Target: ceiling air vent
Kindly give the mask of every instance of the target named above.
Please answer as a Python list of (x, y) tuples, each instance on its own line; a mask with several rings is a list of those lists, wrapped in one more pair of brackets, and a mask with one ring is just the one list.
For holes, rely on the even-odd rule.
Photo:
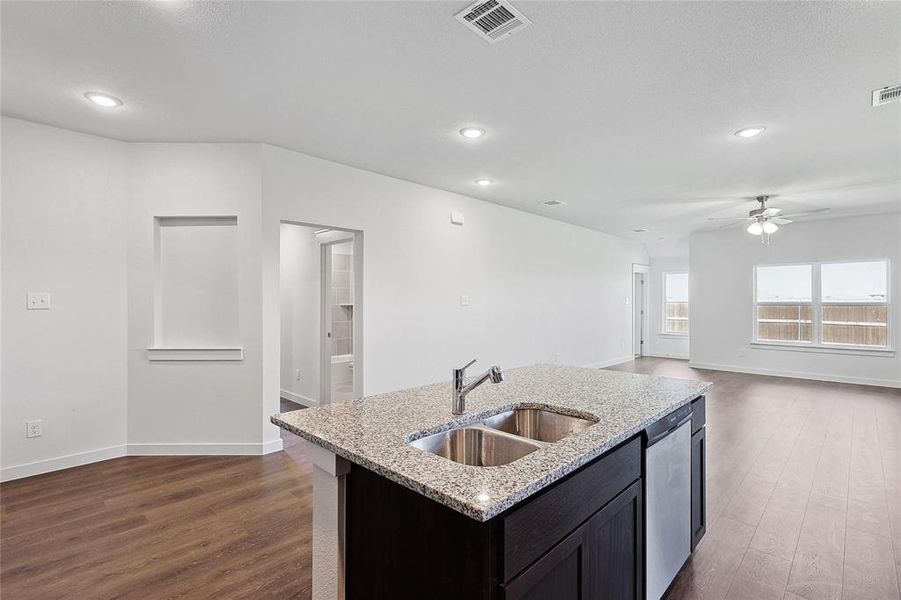
[(540, 203), (544, 205), (552, 207), (565, 205), (566, 203), (562, 201), (551, 199), (549, 200), (545, 200)]
[(490, 43), (494, 44), (531, 25), (531, 21), (525, 17), (522, 13), (505, 0), (489, 0), (475, 2), (456, 15), (457, 20), (465, 25), (483, 39)]
[(896, 85), (872, 91), (872, 106), (877, 106), (901, 100), (901, 85)]

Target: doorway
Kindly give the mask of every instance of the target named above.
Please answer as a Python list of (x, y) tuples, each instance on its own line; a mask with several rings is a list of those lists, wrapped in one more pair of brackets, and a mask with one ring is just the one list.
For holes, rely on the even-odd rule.
[(649, 265), (633, 264), (633, 282), (632, 299), (633, 313), (632, 318), (633, 328), (633, 357), (640, 357), (645, 356), (647, 351), (646, 342), (648, 335), (647, 311), (648, 299), (648, 285)]
[(280, 394), (282, 399), (304, 406), (316, 406), (362, 397), (362, 232), (332, 227), (283, 222), (280, 226), (280, 250), (279, 279), (281, 339), (280, 350)]

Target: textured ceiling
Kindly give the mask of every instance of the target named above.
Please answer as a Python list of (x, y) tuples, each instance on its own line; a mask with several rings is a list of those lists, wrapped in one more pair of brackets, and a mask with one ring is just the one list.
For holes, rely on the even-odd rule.
[[(677, 237), (709, 225), (707, 217), (741, 216), (755, 204), (741, 197), (762, 193), (780, 193), (776, 205), (790, 211), (830, 206), (829, 217), (853, 211), (884, 212), (901, 208), (901, 103), (871, 108), (870, 90), (901, 82), (901, 3), (733, 2), (514, 2), (535, 25), (492, 47), (453, 19), (466, 2), (240, 2), (218, 3), (144, 2), (2, 2), (2, 110), (8, 115), (130, 141), (261, 141), (643, 241)], [(120, 109), (102, 111), (81, 97), (88, 90), (108, 91), (126, 101)], [(766, 124), (764, 135), (747, 141), (731, 135), (740, 126)], [(468, 142), (456, 132), (464, 125), (478, 125), (489, 132), (482, 140)], [(486, 189), (472, 183), (479, 176), (497, 182)], [(552, 209), (539, 204), (548, 198), (568, 203)]]

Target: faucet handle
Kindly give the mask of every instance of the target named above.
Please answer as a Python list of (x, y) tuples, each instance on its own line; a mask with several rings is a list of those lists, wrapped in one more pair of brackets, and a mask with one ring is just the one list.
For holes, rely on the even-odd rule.
[(457, 370), (461, 371), (464, 371), (471, 366), (477, 362), (477, 359), (474, 359), (459, 369)]

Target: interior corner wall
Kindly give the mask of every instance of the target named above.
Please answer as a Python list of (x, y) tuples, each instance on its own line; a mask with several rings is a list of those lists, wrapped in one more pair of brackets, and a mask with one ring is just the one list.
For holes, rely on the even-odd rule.
[[(450, 369), (478, 357), (477, 369), (497, 364), (507, 368), (541, 362), (587, 365), (609, 364), (632, 359), (631, 306), (625, 302), (631, 295), (632, 263), (647, 263), (647, 255), (641, 245), (599, 232), (466, 197), (269, 146), (263, 145), (264, 356), (264, 393), (269, 410), (277, 411), (280, 363), (278, 359), (279, 323), (269, 315), (278, 310), (279, 223), (283, 220), (363, 231), (363, 345), (364, 391), (366, 395), (449, 379)], [(451, 210), (464, 212), (464, 226), (450, 224)], [(463, 295), (469, 296), (469, 306), (460, 306)]]
[[(362, 320), (365, 376), (365, 395), (448, 379), (450, 368), (478, 356), (483, 367), (496, 362), (506, 368), (538, 362), (601, 365), (631, 359), (631, 265), (649, 260), (641, 245), (588, 229), (261, 144), (128, 144), (13, 119), (3, 118), (2, 329), (2, 477), (6, 479), (126, 454), (256, 454), (280, 448), (279, 430), (268, 421), (279, 409), (279, 224), (282, 220), (360, 229), (364, 255), (355, 256), (355, 267), (364, 278)], [(233, 362), (150, 362), (145, 351), (153, 342), (154, 216), (238, 216), (238, 332), (245, 360)], [(51, 292), (51, 311), (24, 311), (25, 291)], [(43, 437), (25, 440), (24, 421), (43, 419)], [(450, 224), (451, 209), (465, 212), (464, 227)], [(469, 296), (470, 306), (461, 306), (462, 295)]]
[[(126, 235), (128, 144), (4, 117), (2, 121), (2, 348), (2, 379), (0, 475), (5, 480), (123, 455), (126, 449), (127, 376)], [(49, 292), (51, 299), (51, 310), (26, 310), (26, 292)], [(25, 421), (42, 420), (42, 436), (25, 439)]]
[[(664, 291), (663, 286), (663, 274), (669, 272), (689, 272), (689, 257), (684, 257), (669, 257), (661, 258), (651, 257), (650, 263), (648, 299), (649, 314), (648, 323), (649, 331), (648, 335), (649, 339), (647, 355), (652, 356), (688, 359), (689, 355), (690, 341), (688, 336), (678, 336), (663, 334)], [(689, 309), (691, 312), (691, 298), (689, 298)]]
[[(260, 454), (265, 446), (260, 424), (263, 420), (261, 398), (262, 381), (260, 232), (261, 228), (261, 169), (259, 144), (194, 144), (143, 143), (131, 145), (131, 199), (128, 217), (128, 441), (130, 454)], [(150, 362), (145, 350), (153, 344), (154, 226), (155, 216), (233, 216), (237, 216), (238, 337), (245, 353), (242, 362)], [(280, 441), (270, 436), (268, 444)]]
[[(780, 230), (768, 245), (738, 229), (692, 234), (690, 241), (691, 363), (698, 366), (725, 370), (901, 387), (901, 352), (897, 351), (901, 339), (901, 213), (793, 223)], [(833, 354), (752, 346), (753, 322), (753, 269), (755, 265), (864, 260), (890, 259), (890, 343), (897, 350), (893, 356)]]

